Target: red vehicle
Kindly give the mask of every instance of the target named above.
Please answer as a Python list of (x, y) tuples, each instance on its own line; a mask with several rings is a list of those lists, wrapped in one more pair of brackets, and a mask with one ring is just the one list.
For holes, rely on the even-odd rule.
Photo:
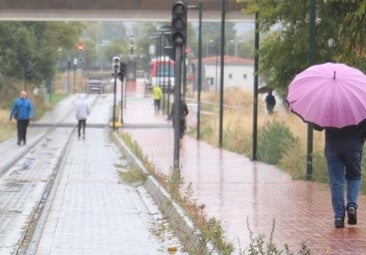
[(152, 86), (156, 85), (160, 86), (163, 90), (170, 88), (170, 90), (174, 88), (175, 81), (174, 74), (174, 61), (172, 60), (168, 57), (157, 57), (159, 58), (154, 58), (151, 60), (150, 67), (150, 77), (147, 86), (151, 88)]

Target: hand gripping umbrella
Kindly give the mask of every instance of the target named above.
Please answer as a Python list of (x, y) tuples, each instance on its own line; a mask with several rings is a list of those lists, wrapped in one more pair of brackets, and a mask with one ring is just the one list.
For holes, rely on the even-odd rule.
[(359, 124), (362, 120), (366, 119), (366, 75), (361, 71), (355, 68), (339, 63), (324, 63), (326, 64), (313, 65), (295, 76), (288, 88), (287, 100), (290, 110), (300, 116), (306, 122), (312, 123), (324, 128), (329, 127), (341, 128), (347, 126)]

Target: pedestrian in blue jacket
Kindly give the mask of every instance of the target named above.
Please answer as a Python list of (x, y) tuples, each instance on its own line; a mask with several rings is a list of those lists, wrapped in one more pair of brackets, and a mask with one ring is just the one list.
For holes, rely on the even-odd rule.
[(23, 91), (20, 92), (20, 96), (14, 102), (12, 106), (9, 119), (10, 122), (13, 118), (17, 120), (17, 139), (18, 137), (17, 143), (19, 146), (23, 142), (24, 146), (26, 143), (26, 134), (30, 119), (34, 118), (34, 109), (32, 103), (27, 97), (27, 92), (23, 90)]

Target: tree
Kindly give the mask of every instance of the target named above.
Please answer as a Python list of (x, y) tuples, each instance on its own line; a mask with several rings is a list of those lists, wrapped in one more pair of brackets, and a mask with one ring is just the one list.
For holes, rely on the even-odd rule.
[(31, 44), (35, 39), (27, 29), (19, 22), (2, 22), (0, 25), (0, 33), (7, 36), (0, 37), (0, 69), (3, 74), (7, 76), (16, 77), (23, 77), (24, 73), (23, 68), (25, 59), (26, 59), (32, 56), (31, 49), (35, 47)]
[(125, 56), (129, 56), (129, 45), (126, 40), (122, 40), (120, 39), (112, 42), (105, 46), (104, 51), (105, 59), (106, 57), (107, 61), (110, 61), (110, 65), (112, 68), (112, 60), (114, 56), (122, 56), (122, 61), (126, 61), (127, 57)]
[(150, 58), (151, 58), (149, 50), (151, 45), (155, 46), (156, 44), (156, 39), (154, 35), (156, 34), (158, 29), (156, 25), (156, 24), (149, 22), (151, 23), (147, 23), (143, 22), (145, 23), (136, 23), (133, 27), (135, 42), (135, 53), (137, 57), (136, 60), (137, 65), (137, 69), (143, 70), (146, 72), (150, 71), (149, 70), (150, 62)]
[[(356, 66), (366, 71), (366, 5), (366, 1), (362, 0), (350, 0), (334, 1), (327, 1), (327, 4), (320, 5), (319, 12), (319, 16), (322, 17), (322, 21), (319, 25), (320, 31), (324, 31), (324, 36), (320, 36), (318, 43), (321, 49), (329, 48), (329, 51), (322, 51), (327, 58), (339, 62), (344, 62), (354, 66)], [(327, 29), (331, 26), (331, 30)]]
[(60, 58), (59, 48), (69, 49), (73, 49), (79, 37), (81, 29), (80, 23), (52, 22), (0, 22), (0, 33), (5, 36), (0, 37), (0, 69), (2, 74), (19, 79), (24, 79), (24, 69), (27, 65), (31, 73), (31, 78), (33, 82), (38, 83), (53, 75), (55, 71), (56, 64)]
[[(247, 0), (248, 6), (247, 13), (259, 13), (259, 26), (260, 31), (264, 37), (261, 42), (260, 49), (258, 53), (260, 57), (260, 68), (259, 73), (265, 73), (267, 78), (267, 85), (274, 88), (285, 98), (288, 85), (295, 75), (309, 66), (309, 0), (292, 1), (278, 0)], [(366, 2), (363, 0), (325, 0), (321, 1), (317, 1), (316, 24), (316, 42), (315, 63), (321, 63), (331, 61), (342, 62), (359, 68), (364, 71), (366, 70), (366, 52), (365, 48), (366, 32)]]
[(98, 58), (98, 54), (96, 41), (86, 38), (84, 39), (83, 39), (85, 47), (84, 52), (85, 50), (85, 60), (86, 68), (98, 66), (97, 64)]
[[(210, 22), (208, 23), (203, 23), (202, 26), (203, 36), (202, 34), (203, 56), (206, 56), (204, 57), (218, 55), (220, 54), (221, 44), (221, 23), (217, 22)], [(225, 39), (227, 45), (229, 41), (235, 40), (236, 32), (234, 28), (234, 23), (227, 22), (225, 25)]]

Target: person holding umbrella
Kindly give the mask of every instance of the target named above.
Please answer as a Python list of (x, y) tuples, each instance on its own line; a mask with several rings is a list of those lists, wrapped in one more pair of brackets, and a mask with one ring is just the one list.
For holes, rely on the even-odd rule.
[(273, 112), (273, 110), (276, 104), (276, 100), (273, 94), (272, 95), (272, 90), (270, 90), (267, 95), (265, 99), (267, 112), (268, 114), (272, 114)]
[[(357, 211), (358, 207), (357, 203), (361, 186), (361, 176), (362, 166), (361, 168), (363, 144), (366, 137), (366, 121), (364, 121), (358, 125), (349, 126), (342, 128), (325, 128), (325, 155), (328, 169), (331, 192), (332, 204), (335, 216), (335, 228), (344, 228), (344, 222), (345, 214), (347, 211), (348, 221), (349, 225), (357, 225)], [(344, 191), (344, 187), (347, 183), (347, 202), (345, 206)], [(315, 130), (323, 130), (320, 128), (315, 126)]]
[[(331, 199), (334, 215), (334, 224), (336, 228), (344, 228), (344, 221), (347, 213), (348, 225), (357, 225), (357, 220), (358, 198), (360, 193), (361, 181), (361, 168), (363, 144), (366, 137), (366, 75), (359, 70), (348, 66), (344, 64), (334, 63), (324, 63), (326, 64), (315, 65), (298, 74), (289, 85), (287, 101), (291, 110), (298, 115), (306, 122), (311, 123), (316, 130), (325, 130), (325, 155), (327, 164), (331, 194)], [(346, 186), (346, 199), (344, 196), (344, 190)]]

